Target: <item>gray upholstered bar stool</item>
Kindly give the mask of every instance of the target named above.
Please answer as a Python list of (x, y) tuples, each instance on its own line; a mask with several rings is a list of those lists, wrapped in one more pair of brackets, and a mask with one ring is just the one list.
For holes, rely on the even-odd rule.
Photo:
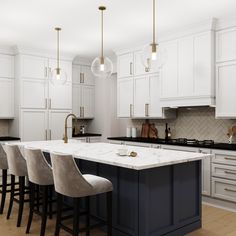
[(9, 184), (7, 184), (7, 174), (8, 166), (6, 154), (1, 144), (0, 145), (0, 168), (2, 171), (2, 182), (0, 186), (1, 187), (0, 194), (1, 192), (1, 197), (0, 214), (2, 214), (3, 213), (5, 202), (7, 192), (9, 192), (9, 190), (7, 190), (7, 186), (8, 188)]
[[(27, 176), (27, 170), (26, 161), (22, 155), (18, 146), (13, 144), (6, 143), (5, 146), (5, 151), (7, 155), (7, 159), (9, 168), (9, 171), (11, 175), (11, 188), (10, 201), (7, 215), (7, 219), (9, 219), (11, 214), (13, 203), (14, 201), (18, 203), (19, 203), (18, 217), (17, 222), (17, 227), (20, 227), (21, 223), (24, 205), (24, 202), (26, 202), (25, 197), (26, 192), (27, 194), (27, 189), (25, 185), (25, 179)], [(15, 177), (18, 176), (19, 178), (19, 193), (15, 193)], [(19, 194), (19, 199), (16, 199), (15, 196), (18, 196)]]
[(35, 197), (34, 199), (35, 193), (35, 187), (38, 185), (43, 191), (43, 204), (41, 217), (42, 217), (41, 225), (40, 236), (44, 236), (46, 227), (47, 217), (49, 213), (52, 214), (48, 210), (48, 205), (53, 203), (51, 198), (49, 203), (48, 200), (49, 197), (51, 191), (52, 193), (54, 183), (53, 178), (52, 169), (45, 158), (41, 150), (40, 150), (27, 147), (24, 150), (24, 157), (25, 155), (27, 165), (29, 182), (30, 190), (30, 212), (27, 226), (26, 233), (29, 233), (33, 217), (34, 210), (35, 206)]
[[(78, 236), (79, 232), (86, 231), (86, 236), (89, 236), (90, 232), (90, 227), (89, 196), (92, 196), (104, 193), (108, 194), (107, 195), (107, 222), (104, 224), (107, 225), (107, 235), (110, 236), (112, 235), (112, 195), (113, 187), (112, 183), (108, 180), (104, 178), (97, 176), (88, 174), (82, 175), (75, 162), (74, 158), (70, 155), (64, 155), (55, 153), (51, 153), (51, 158), (53, 170), (53, 175), (54, 179), (55, 189), (58, 194), (57, 199), (57, 216), (55, 236), (59, 236), (60, 228), (62, 228), (68, 232), (73, 234), (73, 236)], [(73, 224), (73, 231), (61, 223), (63, 219), (61, 212), (62, 206), (63, 196), (73, 198), (74, 205)], [(82, 197), (86, 197), (87, 203), (87, 208), (86, 227), (83, 231), (79, 229), (80, 203), (80, 198), (84, 198)]]

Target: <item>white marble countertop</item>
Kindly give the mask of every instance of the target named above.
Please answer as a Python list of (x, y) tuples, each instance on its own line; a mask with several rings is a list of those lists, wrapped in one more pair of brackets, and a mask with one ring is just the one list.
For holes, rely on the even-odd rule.
[[(40, 149), (45, 152), (54, 152), (72, 155), (75, 158), (106, 164), (121, 167), (137, 170), (141, 170), (182, 163), (194, 161), (199, 160), (212, 156), (208, 154), (195, 153), (178, 151), (160, 149), (141, 147), (127, 146), (114, 144), (104, 143), (84, 143), (77, 140), (69, 140), (69, 144), (64, 144), (62, 140), (57, 140), (55, 141), (46, 141), (24, 142), (17, 142), (16, 144), (23, 148), (28, 146), (28, 147)], [(119, 156), (116, 151), (121, 148), (124, 148), (131, 152), (131, 151), (135, 151), (138, 155), (135, 157), (123, 156)]]

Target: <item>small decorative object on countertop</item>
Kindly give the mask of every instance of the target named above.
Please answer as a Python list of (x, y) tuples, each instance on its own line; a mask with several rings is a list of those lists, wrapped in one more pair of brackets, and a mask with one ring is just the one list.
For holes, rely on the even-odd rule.
[(148, 138), (149, 134), (149, 130), (150, 126), (149, 125), (149, 121), (147, 120), (146, 119), (145, 123), (142, 124), (142, 128), (141, 135), (142, 138)]
[(136, 127), (132, 127), (132, 136), (131, 134), (132, 138), (136, 138), (137, 136), (137, 128)]
[(156, 139), (158, 138), (158, 130), (156, 128), (154, 123), (152, 124), (150, 124), (149, 129), (149, 138), (153, 138)]
[(131, 127), (127, 127), (126, 130), (126, 137), (129, 138), (131, 137)]
[(236, 126), (231, 126), (233, 127), (229, 128), (227, 135), (229, 138), (229, 144), (233, 144), (236, 143)]

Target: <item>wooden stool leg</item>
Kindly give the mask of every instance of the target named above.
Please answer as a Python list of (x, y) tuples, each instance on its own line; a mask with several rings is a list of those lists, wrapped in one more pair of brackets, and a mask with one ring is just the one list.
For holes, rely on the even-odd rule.
[(57, 214), (56, 225), (55, 236), (59, 236), (60, 231), (61, 217), (62, 209), (63, 199), (62, 195), (58, 193), (57, 196)]
[(42, 216), (41, 229), (40, 236), (44, 236), (45, 234), (45, 232), (47, 219), (48, 210), (47, 212), (48, 206), (48, 186), (42, 186), (43, 190), (43, 201)]
[(18, 216), (17, 223), (17, 227), (20, 227), (22, 218), (23, 210), (24, 206), (24, 202), (25, 188), (25, 178), (24, 176), (20, 176), (19, 179), (19, 187), (20, 191), (19, 200), (19, 207)]
[(35, 193), (35, 185), (33, 183), (29, 182), (30, 194), (30, 208), (28, 220), (26, 232), (26, 234), (28, 234), (30, 230), (32, 222), (34, 210)]
[(52, 204), (53, 194), (53, 186), (50, 186), (49, 189), (49, 218), (52, 219), (53, 217), (53, 212), (52, 214), (53, 209), (52, 206), (53, 202)]
[(36, 187), (36, 196), (37, 206), (36, 204), (37, 208), (38, 213), (40, 210), (40, 201), (39, 203), (40, 195), (40, 188), (38, 184)]
[(74, 209), (73, 224), (73, 236), (78, 236), (79, 234), (79, 224), (80, 208), (80, 199), (78, 198), (74, 198)]
[(86, 197), (86, 208), (87, 212), (86, 219), (86, 236), (90, 236), (90, 197), (88, 197), (90, 196)]
[(107, 195), (107, 234), (108, 236), (112, 236), (112, 192), (108, 192)]
[(10, 197), (9, 206), (7, 214), (7, 219), (9, 219), (11, 214), (13, 203), (14, 199), (15, 187), (15, 176), (13, 175), (11, 175), (11, 190)]
[(7, 170), (2, 170), (2, 194), (1, 203), (0, 210), (0, 214), (4, 214), (3, 213), (5, 202), (6, 197), (7, 185)]

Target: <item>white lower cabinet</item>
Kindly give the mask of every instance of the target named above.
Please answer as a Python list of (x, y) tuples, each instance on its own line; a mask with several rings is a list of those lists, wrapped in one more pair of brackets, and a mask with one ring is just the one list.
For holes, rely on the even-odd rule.
[(20, 136), (22, 141), (37, 141), (46, 140), (47, 138), (48, 118), (48, 114), (46, 110), (23, 110), (21, 111), (20, 120)]
[[(68, 111), (50, 110), (52, 111), (49, 111), (48, 130), (48, 135), (47, 139), (50, 140), (58, 140), (62, 139), (64, 134), (65, 120), (66, 116), (71, 113)], [(72, 120), (70, 117), (68, 120), (68, 128), (67, 130), (68, 134), (68, 138), (71, 138), (72, 136)]]
[(149, 143), (144, 143), (130, 142), (125, 142), (125, 145), (132, 146), (146, 147), (150, 148), (151, 146), (151, 144)]
[(14, 116), (14, 79), (2, 78), (0, 78), (0, 118), (13, 118)]

